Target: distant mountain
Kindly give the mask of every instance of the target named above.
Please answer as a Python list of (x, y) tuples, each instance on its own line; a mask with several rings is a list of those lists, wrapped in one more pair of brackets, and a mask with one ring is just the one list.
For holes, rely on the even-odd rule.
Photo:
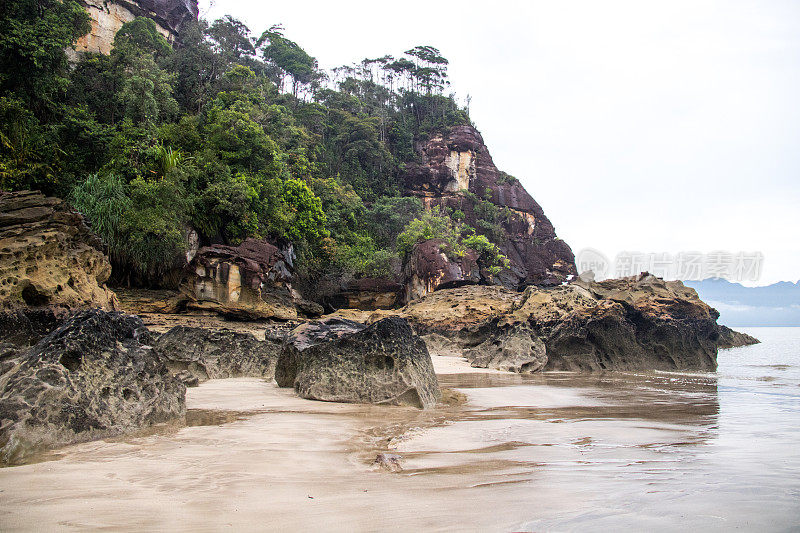
[(714, 307), (720, 312), (719, 322), (732, 327), (753, 326), (800, 326), (800, 282), (794, 283), (785, 281), (762, 287), (748, 287), (722, 279), (707, 279), (702, 281), (686, 281), (684, 284), (695, 289), (702, 300)]

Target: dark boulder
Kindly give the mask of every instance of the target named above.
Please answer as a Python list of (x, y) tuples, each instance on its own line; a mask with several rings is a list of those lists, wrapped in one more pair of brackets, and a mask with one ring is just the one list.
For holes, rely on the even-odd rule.
[(22, 347), (34, 345), (42, 338), (54, 330), (69, 316), (69, 312), (62, 308), (50, 307), (42, 308), (24, 308), (8, 311), (0, 311), (0, 338), (3, 342)]
[(453, 256), (446, 241), (439, 239), (432, 239), (416, 244), (413, 248), (405, 267), (406, 288), (405, 301), (411, 301), (422, 297), (438, 289), (451, 288), (469, 284), (478, 284), (481, 280), (481, 272), (478, 263), (478, 254), (473, 250), (468, 250), (460, 257)]
[(282, 342), (273, 340), (259, 340), (251, 334), (222, 330), (211, 330), (195, 327), (177, 326), (160, 336), (153, 347), (166, 362), (167, 368), (189, 387), (210, 379), (220, 379), (238, 377), (259, 377), (270, 379), (274, 376), (275, 366), (282, 347)]
[(720, 349), (726, 349), (751, 345), (758, 344), (762, 341), (748, 334), (736, 331), (724, 325), (719, 325), (719, 336), (717, 344)]
[(112, 312), (90, 310), (77, 313), (40, 341), (19, 358), (13, 368), (0, 376), (0, 461), (15, 464), (37, 450), (89, 439), (133, 431), (141, 427), (183, 416), (185, 412), (185, 387), (170, 374), (164, 361), (150, 346), (154, 339), (138, 317)]
[(276, 372), (276, 380), (280, 386), (292, 386), (302, 398), (339, 402), (408, 405), (420, 408), (432, 407), (442, 397), (430, 356), (421, 338), (414, 334), (406, 320), (397, 318), (387, 318), (361, 330), (335, 339), (325, 343), (315, 344), (301, 350), (289, 343), (281, 355)]

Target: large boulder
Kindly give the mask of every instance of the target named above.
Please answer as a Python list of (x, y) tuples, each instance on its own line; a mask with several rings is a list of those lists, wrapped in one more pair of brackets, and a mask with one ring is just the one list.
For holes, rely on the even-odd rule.
[(27, 351), (12, 368), (0, 376), (0, 463), (14, 463), (24, 460), (32, 453), (38, 450), (85, 440), (133, 431), (145, 426), (183, 416), (185, 412), (185, 387), (170, 374), (164, 361), (150, 346), (154, 339), (138, 317), (115, 312), (108, 313), (100, 310), (89, 310), (77, 313)]
[(453, 256), (446, 241), (439, 239), (432, 239), (416, 244), (413, 248), (405, 267), (405, 277), (406, 281), (405, 298), (407, 302), (415, 300), (439, 289), (456, 287), (468, 284), (478, 284), (481, 280), (481, 274), (478, 262), (478, 254), (473, 250), (468, 250), (460, 257)]
[(194, 327), (176, 326), (159, 337), (153, 347), (164, 360), (170, 371), (192, 385), (211, 379), (219, 379), (239, 377), (259, 377), (267, 379), (273, 378), (277, 360), (282, 348), (282, 342), (270, 339), (259, 340), (251, 334), (224, 330), (212, 330)]
[(398, 318), (387, 318), (359, 331), (301, 349), (289, 343), (281, 355), (276, 372), (276, 380), (281, 387), (293, 387), (301, 397), (318, 400), (339, 402), (408, 405), (420, 408), (427, 408), (435, 405), (441, 399), (441, 394), (430, 356), (424, 343), (412, 330), (406, 320)]
[(73, 308), (98, 307), (109, 310), (116, 308), (116, 296), (104, 285), (111, 273), (111, 265), (102, 251), (102, 242), (90, 230), (79, 213), (71, 209), (60, 199), (47, 197), (36, 191), (0, 192), (0, 308), (17, 309), (23, 307), (40, 307)]
[(406, 192), (421, 198), (428, 209), (437, 206), (463, 212), (465, 222), (494, 241), (511, 262), (511, 266), (497, 277), (505, 286), (516, 289), (532, 284), (558, 284), (576, 275), (574, 256), (569, 246), (557, 237), (553, 226), (539, 205), (527, 192), (518, 180), (498, 170), (479, 132), (471, 126), (459, 126), (453, 128), (444, 135), (435, 135), (426, 142), (418, 146), (421, 162), (406, 165), (404, 176)]
[(290, 246), (281, 249), (266, 240), (249, 238), (238, 246), (215, 245), (201, 248), (190, 262), (190, 272), (181, 286), (181, 296), (188, 308), (213, 310), (225, 315), (252, 318), (296, 319), (298, 315), (296, 303), (298, 299), (292, 288), (294, 253)]

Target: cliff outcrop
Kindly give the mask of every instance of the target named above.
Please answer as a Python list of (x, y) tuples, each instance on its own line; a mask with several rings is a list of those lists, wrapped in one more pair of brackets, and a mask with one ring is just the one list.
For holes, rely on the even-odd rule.
[(197, 19), (199, 11), (197, 0), (82, 0), (91, 19), (91, 29), (88, 34), (79, 39), (70, 55), (77, 60), (77, 54), (86, 52), (107, 54), (111, 51), (116, 33), (123, 25), (139, 16), (151, 18), (156, 22), (158, 30), (170, 41), (174, 41), (182, 26), (189, 20)]
[(113, 310), (116, 306), (116, 296), (104, 285), (111, 273), (111, 265), (102, 251), (102, 243), (85, 223), (83, 217), (58, 198), (47, 197), (36, 191), (23, 191), (11, 193), (0, 192), (0, 307), (7, 310), (52, 307), (66, 309), (94, 307)]
[(298, 310), (302, 315), (319, 316), (323, 311), (320, 305), (304, 300), (293, 287), (295, 254), (291, 244), (280, 248), (266, 240), (249, 238), (238, 246), (216, 245), (201, 248), (195, 255), (189, 266), (189, 270), (181, 286), (181, 300), (183, 305), (196, 310), (212, 310), (225, 315), (247, 318), (272, 318), (287, 320), (298, 318)]
[(405, 317), (426, 341), (432, 353), (463, 354), (475, 366), (522, 372), (545, 370), (589, 371), (618, 370), (715, 370), (718, 347), (725, 345), (724, 328), (716, 323), (718, 313), (699, 299), (695, 291), (676, 281), (666, 281), (646, 273), (634, 277), (595, 282), (578, 278), (571, 283), (554, 287), (529, 287), (522, 293), (495, 286), (467, 286), (437, 291), (398, 310), (377, 312), (368, 320), (377, 320), (393, 314)]
[[(496, 235), (486, 235), (496, 241), (502, 252), (511, 260), (511, 268), (497, 276), (504, 286), (517, 289), (533, 284), (557, 284), (576, 274), (574, 256), (569, 246), (557, 237), (553, 226), (539, 205), (516, 179), (498, 170), (479, 132), (471, 126), (459, 126), (451, 129), (448, 134), (435, 136), (418, 147), (422, 162), (406, 165), (404, 180), (406, 194), (420, 197), (427, 207), (439, 206), (463, 212), (465, 222), (480, 232), (487, 233), (486, 225), (494, 225)], [(486, 213), (488, 207), (497, 214)]]

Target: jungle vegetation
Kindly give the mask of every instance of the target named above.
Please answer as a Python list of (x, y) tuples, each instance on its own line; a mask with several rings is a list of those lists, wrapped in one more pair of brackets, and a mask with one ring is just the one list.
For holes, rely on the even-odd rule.
[(166, 41), (149, 18), (136, 18), (117, 33), (111, 55), (84, 54), (78, 63), (70, 65), (65, 51), (90, 29), (88, 16), (77, 0), (8, 0), (0, 17), (0, 190), (36, 189), (68, 200), (84, 214), (108, 246), (116, 281), (158, 287), (167, 271), (182, 261), (188, 228), (195, 228), (203, 243), (237, 244), (249, 236), (294, 243), (299, 267), (309, 276), (341, 271), (357, 276), (387, 275), (397, 268), (416, 240), (443, 236), (459, 251), (466, 243), (488, 253), (494, 266), (502, 259), (492, 243), (449, 212), (424, 213), (419, 199), (403, 196), (399, 178), (404, 165), (417, 159), (414, 143), (451, 126), (471, 123), (467, 112), (448, 91), (447, 60), (432, 46), (416, 46), (397, 57), (387, 55), (324, 72), (301, 45), (289, 39), (280, 25), (255, 34), (241, 21), (228, 17), (209, 22), (203, 20), (185, 25), (174, 45)]

